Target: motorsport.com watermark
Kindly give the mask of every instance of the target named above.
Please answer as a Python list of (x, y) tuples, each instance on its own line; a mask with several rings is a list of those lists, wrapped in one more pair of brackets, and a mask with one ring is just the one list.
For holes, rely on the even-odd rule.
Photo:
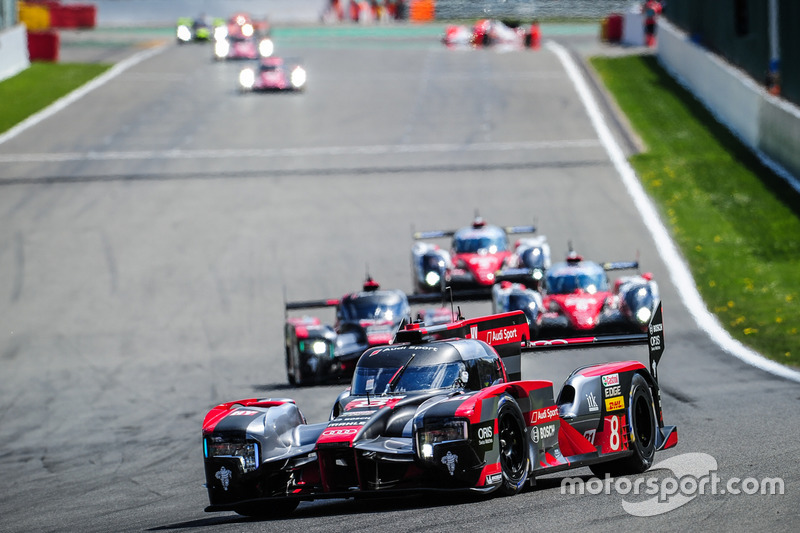
[(784, 495), (784, 480), (780, 478), (762, 478), (761, 480), (751, 477), (743, 478), (731, 477), (725, 481), (717, 475), (717, 460), (709, 454), (701, 453), (687, 453), (669, 458), (653, 465), (648, 472), (659, 470), (668, 470), (672, 472), (671, 476), (660, 477), (656, 476), (640, 477), (632, 480), (625, 477), (612, 478), (607, 473), (604, 479), (595, 477), (585, 480), (580, 477), (568, 477), (561, 481), (561, 495), (605, 494), (609, 495), (615, 493), (624, 496), (653, 496), (647, 500), (631, 502), (623, 499), (622, 504), (624, 510), (632, 515), (644, 517), (662, 514), (678, 508), (692, 500), (699, 495)]

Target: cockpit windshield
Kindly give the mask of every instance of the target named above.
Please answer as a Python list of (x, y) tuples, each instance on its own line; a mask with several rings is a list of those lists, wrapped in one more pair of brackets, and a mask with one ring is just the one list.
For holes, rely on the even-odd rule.
[(508, 250), (508, 244), (505, 232), (498, 227), (490, 226), (477, 230), (472, 229), (459, 231), (454, 235), (453, 242), (453, 247), (456, 253), (488, 253), (492, 254)]
[(552, 270), (546, 275), (547, 287), (548, 292), (552, 294), (570, 294), (580, 290), (590, 294), (608, 291), (608, 283), (606, 275), (602, 268), (598, 267), (597, 269), (586, 270), (582, 269)]
[(362, 295), (344, 300), (340, 305), (339, 313), (341, 320), (355, 321), (360, 320), (384, 320), (394, 322), (398, 322), (409, 313), (407, 302), (397, 294), (389, 293), (387, 294), (374, 294)]
[(453, 388), (462, 388), (465, 384), (462, 380), (466, 375), (466, 370), (463, 362), (453, 362), (426, 366), (408, 366), (389, 390), (389, 384), (395, 374), (399, 371), (401, 367), (357, 367), (352, 384), (351, 394), (356, 395), (398, 393)]

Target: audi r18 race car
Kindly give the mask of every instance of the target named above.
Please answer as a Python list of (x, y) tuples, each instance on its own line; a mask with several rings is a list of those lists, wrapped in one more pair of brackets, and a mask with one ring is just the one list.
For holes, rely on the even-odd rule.
[(478, 47), (494, 45), (508, 46), (517, 48), (530, 47), (539, 39), (539, 30), (538, 25), (534, 23), (527, 27), (502, 21), (497, 19), (482, 19), (475, 22), (472, 26), (458, 25), (447, 25), (441, 41), (448, 47)]
[[(389, 495), (423, 489), (456, 490), (513, 495), (539, 476), (585, 466), (600, 474), (637, 474), (651, 467), (656, 452), (677, 445), (677, 427), (664, 425), (656, 370), (664, 348), (660, 306), (646, 333), (526, 343), (527, 321), (520, 311), (427, 327), (412, 323), (398, 333), (392, 344), (369, 348), (359, 360), (351, 384), (334, 402), (328, 421), (309, 425), (293, 399), (253, 398), (220, 404), (209, 411), (203, 422), (202, 435), (206, 486), (210, 503), (206, 512), (231, 510), (247, 516), (277, 516), (293, 511), (301, 500)], [(552, 381), (520, 379), (521, 357), (524, 351), (646, 343), (650, 348), (650, 369), (638, 361), (606, 362), (578, 368), (568, 377), (556, 398)]]
[[(285, 348), (287, 379), (291, 385), (300, 385), (349, 378), (360, 355), (369, 347), (389, 343), (402, 323), (411, 321), (411, 304), (427, 305), (416, 312), (417, 319), (428, 325), (439, 324), (452, 321), (455, 315), (449, 308), (435, 306), (438, 295), (407, 295), (403, 291), (382, 289), (378, 283), (368, 276), (361, 291), (347, 294), (337, 299), (330, 299), (288, 302), (284, 305), (287, 316), (285, 327)], [(288, 311), (334, 307), (336, 311), (335, 325), (324, 325), (319, 318), (310, 316), (288, 317)]]
[(660, 297), (658, 286), (650, 273), (620, 277), (611, 283), (606, 272), (617, 270), (639, 269), (638, 261), (601, 263), (585, 260), (574, 251), (570, 251), (565, 261), (554, 265), (548, 269), (545, 278), (542, 307), (538, 327), (538, 337), (542, 338), (585, 331), (614, 332), (640, 332), (645, 330), (656, 309)]
[(241, 92), (256, 91), (301, 91), (305, 89), (307, 78), (306, 72), (302, 65), (296, 60), (289, 60), (273, 56), (262, 59), (255, 67), (246, 67), (239, 73), (239, 87)]
[(412, 248), (412, 282), (416, 293), (442, 292), (446, 285), (456, 289), (483, 289), (488, 294), (495, 281), (495, 274), (512, 253), (508, 239), (509, 234), (532, 233), (536, 231), (535, 226), (520, 226), (502, 227), (486, 224), (483, 218), (476, 216), (471, 225), (455, 230), (417, 232), (412, 236), (416, 240), (452, 237), (452, 248), (449, 252), (434, 244), (422, 242), (415, 242)]
[(539, 331), (543, 306), (542, 296), (540, 292), (522, 283), (514, 283), (510, 281), (500, 281), (492, 287), (492, 313), (500, 313), (518, 310), (523, 312), (528, 322), (530, 339), (539, 339)]

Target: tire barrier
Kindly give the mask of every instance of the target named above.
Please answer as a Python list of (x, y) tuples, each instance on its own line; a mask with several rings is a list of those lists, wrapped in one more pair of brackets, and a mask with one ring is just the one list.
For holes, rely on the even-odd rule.
[(96, 27), (97, 9), (94, 4), (78, 4), (62, 5), (58, 1), (50, 0), (40, 1), (31, 0), (19, 3), (19, 20), (31, 31), (40, 31), (50, 29), (83, 29)]
[(48, 61), (57, 62), (59, 54), (60, 42), (58, 33), (53, 31), (35, 32), (29, 31), (27, 35), (29, 58), (32, 61)]

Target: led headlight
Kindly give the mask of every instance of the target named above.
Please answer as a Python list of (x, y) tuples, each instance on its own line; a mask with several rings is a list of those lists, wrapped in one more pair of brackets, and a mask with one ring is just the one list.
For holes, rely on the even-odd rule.
[(214, 29), (214, 39), (218, 41), (226, 38), (228, 34), (227, 29), (225, 26), (216, 26)]
[(301, 88), (305, 84), (306, 80), (306, 72), (303, 68), (298, 66), (292, 70), (291, 75), (291, 83), (293, 87), (297, 88)]
[(274, 51), (274, 46), (273, 42), (269, 39), (264, 39), (259, 42), (258, 50), (259, 48), (259, 54), (263, 57), (268, 57), (272, 55)]
[(636, 313), (636, 318), (641, 324), (645, 324), (649, 323), (650, 318), (652, 313), (651, 313), (650, 309), (646, 307), (641, 307)]
[(189, 28), (185, 25), (179, 25), (176, 30), (178, 39), (183, 42), (187, 42), (191, 40), (191, 32)]
[(325, 353), (328, 349), (327, 344), (323, 341), (316, 341), (311, 344), (311, 349), (315, 355), (321, 355)]
[(253, 69), (247, 68), (241, 71), (239, 77), (239, 83), (242, 88), (249, 89), (253, 87), (255, 80), (255, 74)]
[(440, 281), (440, 275), (436, 272), (432, 271), (427, 273), (425, 277), (425, 281), (427, 285), (432, 287), (437, 285)]
[(254, 29), (252, 25), (248, 23), (245, 24), (241, 26), (241, 31), (243, 36), (248, 37), (252, 36), (254, 32)]
[(258, 466), (258, 444), (254, 442), (231, 442), (222, 440), (220, 437), (205, 438), (204, 445), (206, 458), (229, 458), (238, 459), (245, 473), (255, 470)]
[(417, 434), (418, 448), (421, 458), (431, 458), (433, 455), (433, 446), (442, 443), (467, 439), (468, 429), (468, 425), (466, 421), (462, 420), (450, 420), (438, 425), (422, 427)]
[(223, 58), (227, 57), (230, 49), (230, 45), (227, 40), (217, 40), (215, 44), (215, 55), (219, 58)]

